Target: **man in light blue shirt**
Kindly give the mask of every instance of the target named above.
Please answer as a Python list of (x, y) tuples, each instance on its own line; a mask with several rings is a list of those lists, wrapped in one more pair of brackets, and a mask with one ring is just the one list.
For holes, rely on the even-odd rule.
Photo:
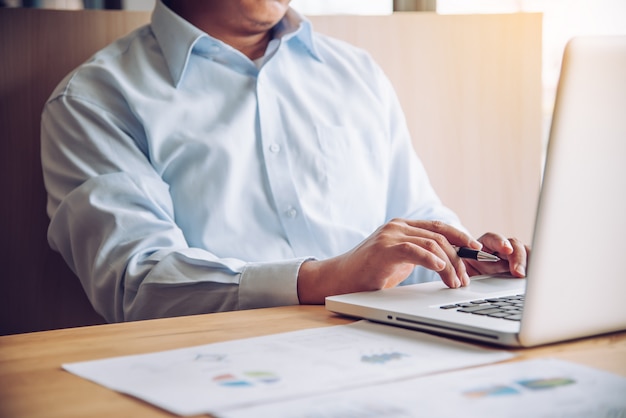
[[(404, 117), (388, 79), (364, 51), (313, 32), (310, 23), (288, 6), (289, 0), (158, 0), (150, 23), (102, 50), (63, 80), (50, 97), (42, 115), (42, 158), (50, 218), (49, 241), (78, 276), (95, 309), (110, 322), (302, 303), (324, 303), (324, 296), (441, 278), (450, 288), (468, 284), (470, 274), (509, 270), (518, 277), (524, 276), (527, 250), (520, 242), (490, 232), (477, 241), (467, 234), (455, 214), (441, 204), (412, 148)], [(453, 246), (483, 247), (504, 257), (498, 264), (460, 260)]]

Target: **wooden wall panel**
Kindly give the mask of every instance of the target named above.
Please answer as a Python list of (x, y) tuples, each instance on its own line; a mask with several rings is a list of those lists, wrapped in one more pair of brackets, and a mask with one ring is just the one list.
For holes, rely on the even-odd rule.
[(395, 87), (404, 110), (415, 147), (444, 203), (456, 211), (470, 231), (477, 236), (487, 231), (495, 231), (518, 237), (530, 244), (540, 181), (542, 160), (541, 77), (541, 14), (473, 15), (440, 15), (428, 12), (403, 12), (388, 16), (361, 16), (357, 17), (329, 16), (311, 18), (317, 30), (337, 37), (368, 50), (388, 75)]

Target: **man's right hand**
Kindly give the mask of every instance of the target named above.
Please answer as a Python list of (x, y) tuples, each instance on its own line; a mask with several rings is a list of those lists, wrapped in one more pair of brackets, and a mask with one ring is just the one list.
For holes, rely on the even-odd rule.
[(363, 242), (349, 252), (327, 260), (311, 260), (303, 263), (298, 274), (298, 295), (301, 304), (323, 304), (326, 296), (394, 287), (404, 280), (418, 265), (438, 272), (444, 283), (452, 289), (469, 284), (469, 277), (464, 264), (457, 255), (454, 246), (465, 246), (476, 249), (482, 249), (482, 244), (464, 232), (440, 221), (419, 221), (395, 219), (382, 226)]

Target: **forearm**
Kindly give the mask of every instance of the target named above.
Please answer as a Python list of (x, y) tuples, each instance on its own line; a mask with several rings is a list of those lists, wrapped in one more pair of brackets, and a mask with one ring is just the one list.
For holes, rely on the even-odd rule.
[(97, 311), (111, 322), (282, 305), (297, 304), (296, 281), (297, 270), (302, 260), (291, 260), (275, 263), (251, 263), (234, 258), (224, 259), (204, 249), (189, 247), (184, 235), (174, 222), (173, 216), (166, 203), (159, 203), (159, 185), (142, 178), (133, 178), (126, 172), (91, 179), (69, 193), (53, 214), (49, 231), (49, 240), (79, 277), (87, 294)]

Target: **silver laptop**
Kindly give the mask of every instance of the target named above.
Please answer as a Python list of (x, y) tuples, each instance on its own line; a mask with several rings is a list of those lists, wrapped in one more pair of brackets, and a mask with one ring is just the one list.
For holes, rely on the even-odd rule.
[(568, 43), (564, 54), (532, 244), (532, 254), (525, 279), (483, 276), (474, 278), (468, 288), (450, 289), (440, 282), (411, 285), (378, 291), (347, 294), (326, 298), (326, 308), (332, 312), (373, 321), (506, 346), (527, 347), (617, 331), (626, 329), (626, 181), (626, 36), (577, 37)]

